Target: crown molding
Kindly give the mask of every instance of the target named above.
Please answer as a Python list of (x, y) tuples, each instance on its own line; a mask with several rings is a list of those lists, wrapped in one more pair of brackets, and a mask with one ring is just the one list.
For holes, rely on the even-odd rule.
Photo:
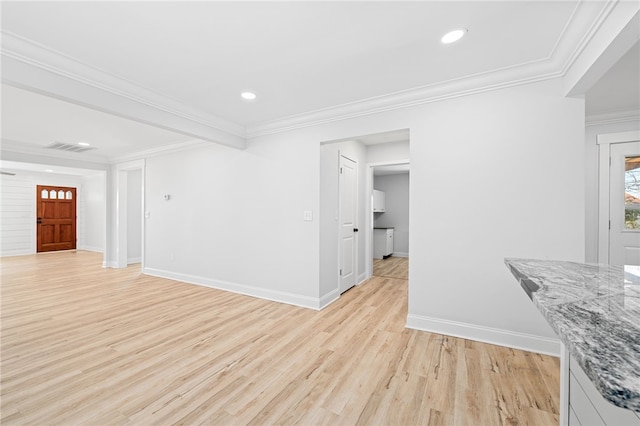
[(593, 126), (610, 124), (628, 122), (636, 122), (640, 124), (640, 110), (636, 109), (637, 110), (619, 111), (611, 112), (599, 114), (595, 114), (586, 116), (585, 121), (585, 126)]
[(109, 163), (112, 164), (116, 164), (136, 160), (149, 158), (161, 155), (165, 155), (207, 146), (211, 146), (211, 143), (201, 140), (195, 139), (193, 140), (167, 145), (139, 151), (129, 154), (110, 158)]
[[(244, 139), (245, 130), (243, 126), (185, 105), (175, 100), (92, 66), (41, 44), (4, 30), (0, 30), (2, 37), (2, 82), (21, 88), (49, 95), (99, 110), (124, 116), (137, 121), (162, 127), (173, 131), (243, 149), (246, 143)], [(61, 93), (62, 88), (71, 88), (70, 93)]]
[(585, 94), (640, 38), (640, 5), (637, 1), (615, 0), (608, 0), (591, 26), (584, 34), (574, 53), (569, 57), (563, 69), (565, 89), (565, 96), (579, 96)]
[(582, 0), (578, 3), (547, 57), (538, 60), (447, 81), (443, 81), (416, 88), (296, 115), (247, 127), (246, 136), (251, 138), (303, 128), (403, 108), (518, 86), (555, 78), (563, 78), (614, 9), (619, 0), (609, 0), (604, 4)]
[[(245, 127), (193, 108), (163, 95), (84, 63), (57, 51), (9, 32), (2, 30), (3, 80), (20, 87), (20, 80), (31, 71), (36, 70), (65, 78), (65, 82), (79, 83), (85, 88), (99, 89), (100, 93), (95, 93), (88, 99), (99, 99), (100, 94), (105, 92), (118, 98), (107, 111), (135, 119), (136, 105), (150, 107), (149, 115), (156, 121), (141, 119), (137, 120), (202, 139), (221, 143), (243, 149), (247, 139), (368, 115), (528, 84), (550, 79), (565, 77), (582, 55), (611, 13), (622, 0), (608, 0), (604, 3), (582, 0), (576, 5), (568, 21), (548, 55), (538, 60), (410, 89), (282, 118)], [(14, 67), (13, 78), (5, 77), (5, 63), (11, 65), (12, 60), (27, 68)], [(24, 84), (25, 88), (32, 90), (34, 85)], [(99, 109), (87, 101), (84, 105)], [(120, 105), (126, 110), (114, 110)], [(39, 77), (51, 78), (48, 74)]]
[[(583, 1), (579, 3), (561, 37), (562, 46), (558, 48), (556, 53), (559, 58), (565, 58), (564, 62), (561, 68), (561, 72), (563, 77), (575, 63), (615, 8), (619, 0), (607, 0), (600, 8), (598, 2)], [(578, 43), (570, 43), (570, 40), (574, 40), (579, 37)]]
[(2, 37), (2, 55), (53, 72), (118, 95), (122, 96), (163, 111), (239, 136), (244, 137), (244, 127), (240, 125), (191, 107), (169, 97), (112, 74), (36, 42), (5, 30), (0, 30)]
[[(290, 116), (282, 119), (247, 127), (247, 138), (251, 138), (293, 130), (368, 115), (389, 111), (466, 96), (527, 84), (550, 79), (561, 77), (561, 73), (553, 70), (549, 63), (540, 61), (534, 64), (485, 73), (474, 76), (434, 84), (381, 96), (302, 114)], [(539, 72), (530, 72), (532, 68)]]

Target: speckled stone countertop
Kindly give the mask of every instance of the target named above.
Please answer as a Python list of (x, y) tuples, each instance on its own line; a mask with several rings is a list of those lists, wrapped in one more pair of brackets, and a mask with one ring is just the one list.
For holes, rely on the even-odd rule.
[(573, 262), (520, 259), (505, 259), (506, 264), (534, 303), (605, 399), (618, 406), (640, 412), (640, 268), (628, 267), (577, 263)]

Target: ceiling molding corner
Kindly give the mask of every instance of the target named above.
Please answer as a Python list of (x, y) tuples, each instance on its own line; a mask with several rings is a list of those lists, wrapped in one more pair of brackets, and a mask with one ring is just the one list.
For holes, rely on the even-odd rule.
[[(86, 96), (95, 90), (111, 95), (110, 100), (119, 99), (123, 106), (122, 110), (136, 110), (131, 108), (132, 103), (138, 105), (137, 109), (147, 107), (152, 114), (154, 110), (163, 113), (167, 117), (175, 117), (175, 120), (162, 120), (162, 122), (183, 120), (193, 123), (192, 127), (198, 131), (198, 137), (232, 146), (244, 144), (245, 128), (237, 123), (206, 113), (186, 105), (167, 96), (156, 92), (92, 66), (41, 44), (4, 30), (0, 30), (2, 38), (3, 82), (25, 89), (61, 98), (56, 92), (37, 86), (51, 79), (43, 79), (36, 82), (24, 80), (25, 70), (31, 70), (56, 76), (72, 82), (76, 87), (89, 89), (81, 92)], [(213, 134), (230, 136), (229, 142), (214, 140), (215, 136), (201, 134), (206, 128), (213, 130)], [(93, 104), (77, 99), (65, 98), (64, 100), (87, 106)], [(147, 120), (121, 114), (127, 118), (154, 125)], [(189, 134), (177, 126), (169, 130), (185, 134)], [(99, 108), (96, 104), (93, 108), (113, 113), (109, 108)]]
[(593, 126), (610, 124), (628, 122), (638, 122), (640, 125), (640, 110), (629, 110), (627, 111), (618, 111), (606, 113), (599, 114), (589, 115), (585, 117), (585, 126)]
[(142, 159), (179, 152), (211, 145), (211, 142), (204, 141), (197, 139), (166, 145), (149, 149), (134, 152), (126, 155), (109, 158), (109, 164), (115, 164)]

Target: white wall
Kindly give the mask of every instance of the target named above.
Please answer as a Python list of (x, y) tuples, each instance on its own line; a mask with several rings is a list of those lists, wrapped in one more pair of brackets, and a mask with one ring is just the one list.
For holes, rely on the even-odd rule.
[[(250, 141), (247, 149), (242, 151), (213, 144), (202, 148), (147, 159), (145, 177), (146, 184), (145, 193), (146, 209), (150, 215), (146, 222), (145, 235), (145, 272), (306, 306), (317, 306), (319, 294), (319, 152), (319, 142), (310, 143), (285, 134), (260, 142)], [(313, 212), (314, 220), (308, 223), (302, 219), (305, 209)], [(168, 202), (163, 199), (164, 193), (172, 196)]]
[(409, 172), (400, 174), (376, 176), (374, 178), (374, 188), (385, 192), (385, 199), (386, 201), (384, 213), (374, 213), (374, 227), (394, 227), (394, 250), (393, 254), (396, 256), (409, 256), (409, 207), (410, 203), (409, 196)]
[[(561, 81), (553, 80), (427, 105), (422, 110), (423, 118), (412, 127), (411, 160), (411, 254), (410, 278), (409, 321), (411, 325), (456, 334), (470, 333), (502, 344), (527, 345), (532, 343), (527, 335), (543, 337), (538, 343), (550, 351), (557, 349), (543, 338), (553, 338), (554, 334), (505, 268), (503, 257), (516, 257), (584, 261), (584, 100), (562, 97)], [(474, 210), (456, 208), (462, 202)]]
[(640, 121), (626, 121), (606, 124), (592, 125), (587, 125), (585, 132), (585, 150), (586, 160), (585, 165), (586, 187), (586, 240), (585, 257), (587, 262), (598, 263), (598, 198), (599, 182), (598, 177), (599, 163), (599, 149), (597, 143), (597, 135), (601, 134), (622, 132), (636, 130), (640, 130)]
[(92, 249), (101, 251), (104, 247), (96, 237), (101, 234), (104, 239), (105, 221), (100, 219), (100, 214), (104, 215), (104, 189), (100, 189), (100, 182), (104, 182), (104, 177), (100, 176), (85, 177), (36, 172), (21, 170), (14, 170), (15, 176), (1, 175), (0, 229), (1, 243), (0, 256), (32, 254), (36, 252), (36, 185), (45, 185), (75, 187), (77, 191), (77, 199), (76, 206), (77, 214), (76, 233), (78, 249)]
[(127, 264), (137, 263), (141, 262), (142, 242), (142, 172), (139, 168), (138, 170), (132, 170), (127, 172)]
[(83, 178), (83, 186), (82, 191), (85, 202), (84, 217), (84, 243), (80, 248), (86, 250), (104, 253), (105, 249), (106, 205), (106, 194), (105, 177), (103, 173), (102, 175), (87, 176)]
[[(151, 216), (147, 222), (147, 272), (312, 307), (320, 305), (320, 268), (329, 266), (319, 261), (320, 231), (319, 221), (303, 222), (303, 210), (320, 211), (320, 143), (402, 128), (411, 128), (411, 254), (408, 322), (410, 326), (543, 351), (558, 350), (554, 334), (504, 265), (503, 257), (525, 257), (584, 261), (584, 180), (575, 178), (584, 174), (584, 100), (563, 98), (561, 80), (552, 80), (340, 121), (250, 139), (246, 151), (215, 146), (147, 159), (147, 202)], [(473, 214), (456, 208), (463, 190), (467, 204), (477, 206)], [(161, 200), (164, 193), (172, 194), (172, 201)]]

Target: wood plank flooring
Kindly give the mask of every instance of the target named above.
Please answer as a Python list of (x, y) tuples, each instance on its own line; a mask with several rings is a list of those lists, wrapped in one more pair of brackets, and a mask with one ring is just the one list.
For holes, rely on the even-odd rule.
[(183, 283), (141, 275), (137, 266), (121, 270), (100, 268), (101, 255), (80, 251), (5, 258), (0, 259), (2, 284), (0, 391), (2, 425), (43, 424), (78, 425), (195, 425), (200, 424), (245, 425), (293, 424), (308, 425), (411, 425), (415, 424), (472, 425), (549, 425), (558, 424), (559, 362), (556, 358), (445, 336), (406, 329), (407, 291), (406, 280), (376, 277), (344, 294), (339, 300), (320, 312)]
[(408, 280), (408, 265), (409, 259), (401, 257), (389, 257), (385, 259), (373, 259), (373, 275), (379, 277), (396, 278), (406, 280)]

